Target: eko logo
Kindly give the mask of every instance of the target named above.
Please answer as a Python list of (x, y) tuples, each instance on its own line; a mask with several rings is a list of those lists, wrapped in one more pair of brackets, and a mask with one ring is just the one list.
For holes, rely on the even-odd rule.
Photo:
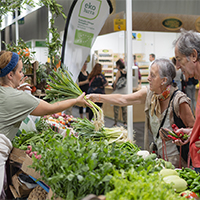
[(92, 20), (96, 18), (98, 16), (99, 12), (102, 2), (102, 0), (83, 0), (81, 4), (81, 5), (79, 13), (79, 17), (86, 18), (84, 19)]

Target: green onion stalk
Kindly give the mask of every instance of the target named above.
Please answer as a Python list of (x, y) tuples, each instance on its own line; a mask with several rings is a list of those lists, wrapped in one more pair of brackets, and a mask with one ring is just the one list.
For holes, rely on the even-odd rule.
[[(60, 101), (68, 99), (76, 98), (82, 94), (83, 93), (79, 86), (75, 83), (71, 77), (70, 73), (66, 70), (58, 69), (57, 71), (53, 71), (55, 78), (53, 76), (49, 75), (49, 77), (50, 81), (47, 81), (47, 82), (50, 87), (49, 89), (46, 89), (46, 97), (43, 99), (48, 99), (52, 102)], [(103, 111), (100, 107), (90, 100), (86, 99), (86, 97), (83, 98), (93, 107), (90, 107), (94, 115), (93, 122), (95, 126), (95, 130), (97, 130), (97, 131), (103, 127), (104, 125), (104, 116)]]

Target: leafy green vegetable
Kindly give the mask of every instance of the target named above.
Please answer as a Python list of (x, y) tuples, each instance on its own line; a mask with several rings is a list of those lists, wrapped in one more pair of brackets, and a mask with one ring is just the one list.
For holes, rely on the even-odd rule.
[(143, 170), (138, 173), (137, 173), (133, 168), (126, 172), (123, 170), (119, 171), (115, 171), (113, 178), (112, 177), (111, 182), (114, 186), (114, 190), (110, 191), (111, 192), (106, 193), (106, 200), (142, 200), (146, 199), (151, 200), (165, 200), (184, 199), (174, 192), (171, 185), (164, 183), (161, 176), (160, 176), (156, 173), (148, 174), (147, 171)]
[(32, 167), (36, 169), (43, 176), (42, 180), (58, 195), (63, 198), (69, 200), (81, 199), (87, 195), (92, 193), (98, 195), (111, 191), (114, 185), (110, 185), (110, 181), (113, 175), (113, 170), (123, 170), (127, 171), (133, 167), (138, 173), (142, 170), (146, 170), (147, 175), (156, 171), (160, 171), (155, 166), (157, 165), (157, 161), (152, 159), (145, 160), (140, 156), (137, 155), (138, 148), (132, 146), (132, 148), (124, 148), (126, 147), (115, 143), (110, 144), (104, 140), (97, 141), (85, 140), (67, 136), (62, 141), (58, 141), (53, 138), (44, 144), (45, 143), (37, 143), (37, 152), (43, 156), (40, 160), (33, 158), (34, 161)]

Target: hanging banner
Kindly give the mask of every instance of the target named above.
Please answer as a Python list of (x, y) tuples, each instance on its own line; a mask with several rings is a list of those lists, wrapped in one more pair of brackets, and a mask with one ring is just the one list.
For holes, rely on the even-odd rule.
[(110, 0), (74, 0), (71, 6), (67, 19), (64, 35), (62, 49), (61, 61), (65, 69), (68, 69), (69, 72), (71, 72), (73, 81), (74, 80), (75, 82), (85, 61), (90, 53), (90, 50), (105, 22), (110, 13), (112, 13), (113, 9)]

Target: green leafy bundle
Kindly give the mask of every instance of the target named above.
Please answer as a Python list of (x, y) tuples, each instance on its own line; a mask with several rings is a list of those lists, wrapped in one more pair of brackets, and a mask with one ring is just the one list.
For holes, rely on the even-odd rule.
[[(52, 102), (64, 100), (69, 99), (76, 98), (82, 94), (82, 92), (78, 85), (75, 83), (71, 77), (71, 76), (67, 70), (64, 70), (58, 69), (58, 71), (53, 71), (55, 78), (53, 76), (49, 75), (50, 80), (48, 83), (51, 88), (48, 90), (46, 90), (47, 97), (46, 95), (45, 99), (51, 100)], [(93, 108), (91, 108), (94, 114), (94, 121), (95, 129), (97, 130), (101, 129), (104, 125), (104, 117), (102, 109), (93, 102), (89, 100), (86, 99), (86, 96), (85, 99), (92, 107)]]
[(147, 171), (143, 170), (138, 173), (133, 168), (126, 172), (122, 170), (120, 171), (122, 172), (116, 171), (115, 172), (113, 178), (112, 177), (111, 182), (114, 186), (114, 190), (111, 191), (106, 194), (106, 200), (142, 200), (146, 199), (151, 200), (164, 200), (169, 199), (167, 200), (183, 199), (183, 197), (180, 197), (179, 194), (175, 193), (174, 190), (170, 184), (167, 184), (163, 181), (161, 176), (160, 176), (156, 173), (148, 174)]

